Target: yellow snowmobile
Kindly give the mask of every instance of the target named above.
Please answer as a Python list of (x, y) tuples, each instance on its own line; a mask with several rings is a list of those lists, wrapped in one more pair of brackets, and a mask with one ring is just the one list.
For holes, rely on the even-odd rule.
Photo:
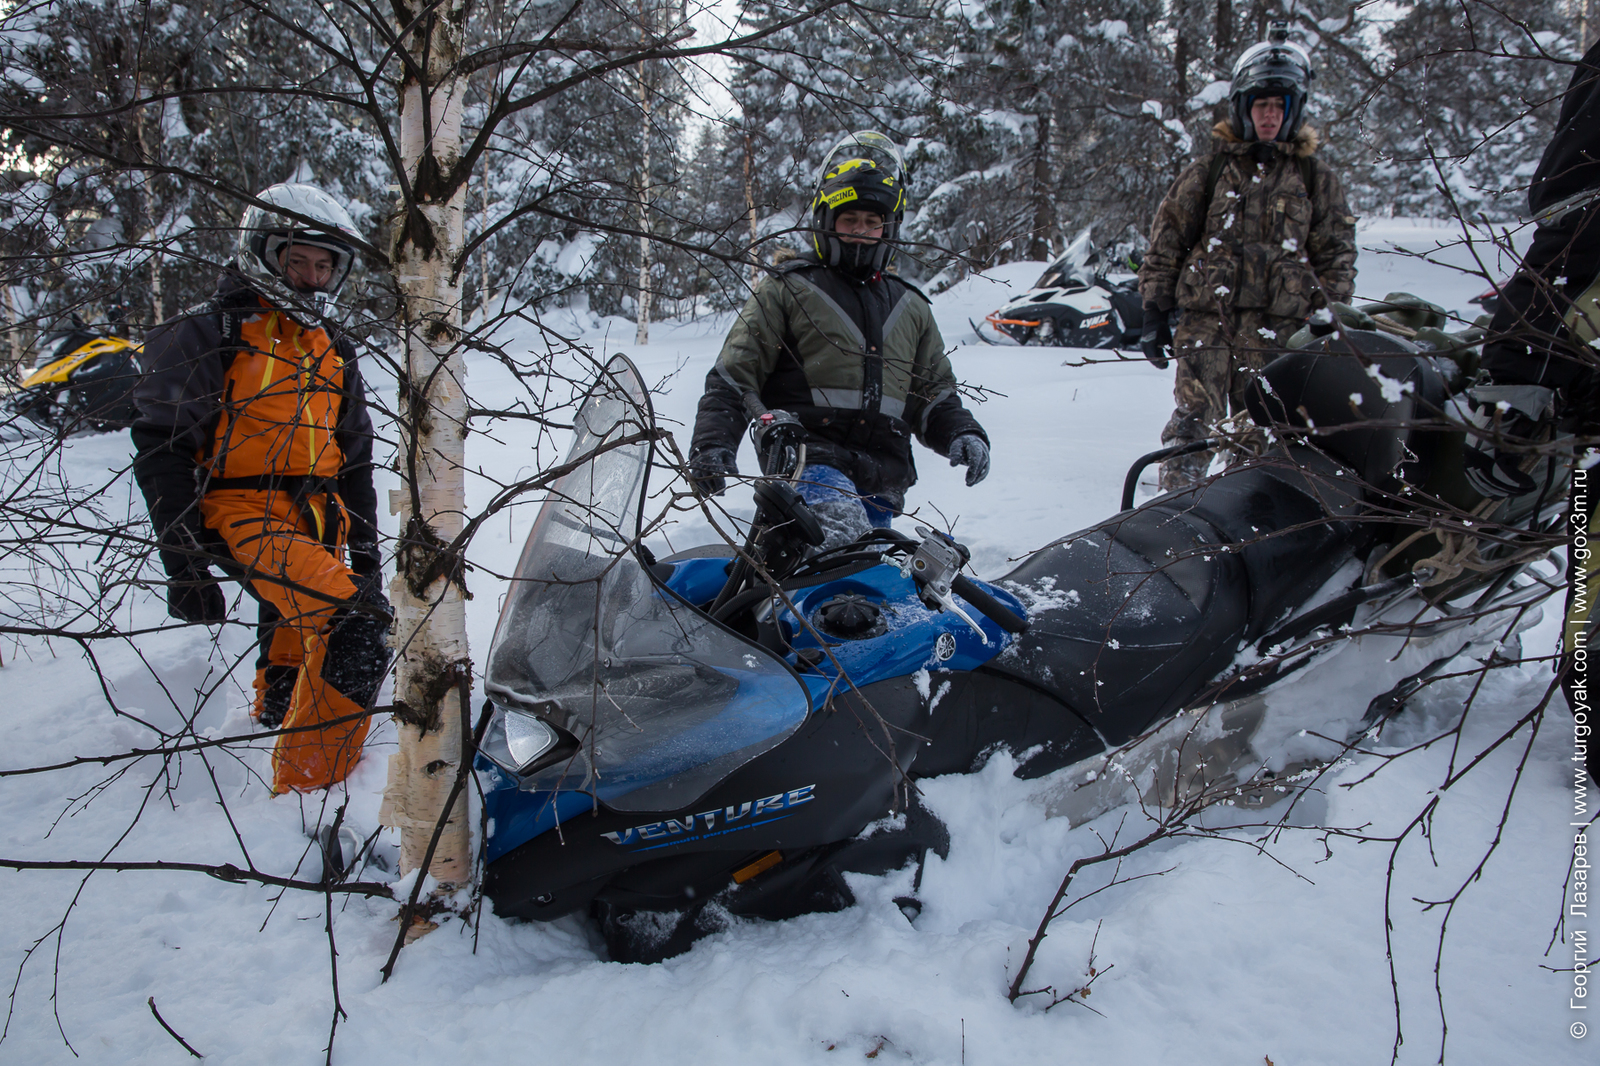
[(135, 418), (131, 392), (142, 374), (142, 345), (80, 325), (65, 333), (50, 336), (35, 368), (8, 399), (12, 411), (61, 436), (125, 429)]

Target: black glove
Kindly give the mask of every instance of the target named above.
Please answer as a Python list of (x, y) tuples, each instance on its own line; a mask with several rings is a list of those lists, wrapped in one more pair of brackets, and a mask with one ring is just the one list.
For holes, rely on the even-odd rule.
[(1160, 309), (1154, 302), (1146, 302), (1143, 306), (1143, 330), (1140, 337), (1140, 347), (1145, 357), (1158, 369), (1164, 369), (1168, 366), (1173, 340), (1167, 311)]
[(367, 577), (380, 574), (382, 566), (382, 556), (378, 545), (374, 542), (364, 542), (362, 543), (349, 543), (348, 550), (351, 570), (360, 577)]
[(227, 621), (227, 603), (215, 577), (206, 565), (199, 539), (183, 521), (170, 524), (160, 539), (160, 560), (168, 576), (167, 597), (169, 615), (184, 622), (216, 625)]
[(353, 542), (347, 546), (350, 567), (356, 579), (358, 600), (369, 601), (374, 597), (387, 607), (387, 601), (383, 596), (382, 554), (377, 542)]
[(227, 620), (227, 605), (226, 600), (215, 578), (208, 570), (200, 569), (185, 575), (172, 575), (168, 585), (167, 599), (169, 615), (185, 622), (218, 625)]
[(1494, 499), (1530, 493), (1537, 489), (1537, 483), (1521, 469), (1527, 454), (1526, 446), (1541, 442), (1549, 436), (1549, 424), (1554, 414), (1552, 391), (1540, 386), (1480, 386), (1467, 391), (1473, 405), (1468, 423), (1477, 432), (1468, 431), (1463, 454), (1463, 470), (1466, 480), (1480, 495)]
[(688, 462), (689, 477), (702, 494), (708, 497), (721, 495), (725, 491), (727, 478), (738, 474), (734, 452), (730, 449), (718, 447), (708, 447), (690, 456)]
[(764, 475), (786, 477), (792, 475), (799, 458), (799, 449), (806, 437), (804, 428), (794, 415), (784, 410), (768, 410), (752, 423), (751, 434)]
[(952, 441), (949, 449), (948, 456), (952, 467), (960, 465), (967, 467), (965, 482), (969, 487), (981, 482), (987, 476), (990, 466), (990, 448), (982, 438), (974, 434), (963, 434)]

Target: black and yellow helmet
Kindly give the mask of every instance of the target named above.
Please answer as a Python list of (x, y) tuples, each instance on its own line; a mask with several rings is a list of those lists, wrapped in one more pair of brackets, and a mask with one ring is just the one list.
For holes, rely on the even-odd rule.
[[(862, 130), (847, 136), (828, 154), (813, 191), (811, 205), (814, 248), (824, 264), (868, 275), (883, 270), (892, 258), (906, 206), (904, 168), (899, 149), (884, 135)], [(852, 245), (848, 251), (836, 232), (837, 214), (850, 210), (866, 210), (880, 215), (884, 221), (883, 238), (871, 245)], [(837, 159), (841, 152), (851, 149), (863, 149), (882, 158), (875, 159), (866, 154)]]

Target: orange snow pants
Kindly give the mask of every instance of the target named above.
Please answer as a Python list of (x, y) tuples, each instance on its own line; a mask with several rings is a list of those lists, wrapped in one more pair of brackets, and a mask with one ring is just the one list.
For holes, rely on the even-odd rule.
[(342, 560), (342, 527), (327, 539), (327, 523), (342, 526), (342, 504), (327, 495), (312, 495), (301, 504), (290, 492), (247, 489), (221, 489), (205, 493), (200, 502), (205, 525), (222, 537), (254, 596), (272, 607), (281, 619), (271, 636), (268, 658), (273, 665), (298, 668), (289, 708), (280, 733), (272, 755), (273, 793), (322, 789), (347, 777), (360, 757), (369, 722), (365, 708), (334, 688), (323, 676), (334, 612), (358, 593), (354, 575)]

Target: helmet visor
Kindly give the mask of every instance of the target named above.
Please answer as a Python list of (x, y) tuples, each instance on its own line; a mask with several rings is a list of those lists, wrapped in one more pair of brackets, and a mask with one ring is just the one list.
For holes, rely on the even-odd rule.
[[(295, 291), (337, 294), (348, 277), (354, 258), (353, 251), (348, 245), (319, 234), (289, 231), (263, 233), (259, 252), (264, 268), (284, 279)], [(302, 253), (296, 257), (295, 249)]]

